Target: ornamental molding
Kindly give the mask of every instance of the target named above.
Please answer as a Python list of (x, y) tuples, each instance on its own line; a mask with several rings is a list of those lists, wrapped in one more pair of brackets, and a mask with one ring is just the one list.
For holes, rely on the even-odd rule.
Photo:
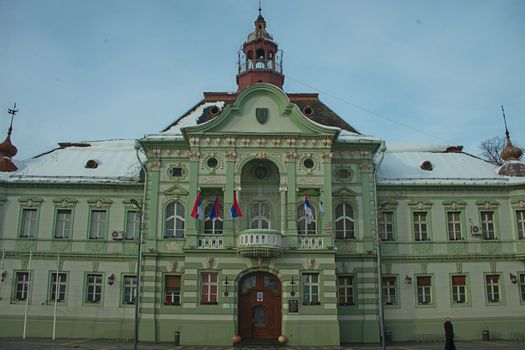
[(148, 163), (149, 169), (155, 171), (161, 170), (162, 164), (160, 160), (157, 161), (152, 161)]
[(109, 199), (90, 199), (92, 200), (87, 200), (89, 207), (93, 208), (102, 209), (106, 209), (110, 207), (113, 201)]
[[(178, 180), (185, 180), (188, 174), (188, 171), (186, 167), (183, 163), (177, 162), (179, 163), (172, 163), (168, 164), (166, 172), (169, 179), (180, 181)], [(180, 167), (181, 171), (181, 175), (179, 176), (174, 176), (172, 173), (174, 168), (175, 169)]]
[(43, 201), (45, 201), (41, 198), (36, 197), (33, 197), (29, 198), (20, 198), (19, 201), (23, 207), (39, 207), (41, 206)]
[(74, 208), (78, 202), (79, 201), (73, 198), (67, 198), (63, 197), (65, 198), (59, 198), (53, 199), (53, 203), (54, 203), (56, 207), (63, 208)]
[(188, 155), (190, 161), (198, 161), (200, 157), (200, 152), (192, 151), (190, 151)]
[(333, 152), (329, 152), (327, 153), (323, 153), (321, 156), (324, 161), (331, 161), (333, 157)]
[(267, 159), (271, 157), (270, 153), (264, 152), (260, 153), (255, 154), (255, 158), (258, 159)]
[(430, 202), (417, 201), (412, 200), (408, 202), (408, 206), (413, 210), (429, 210), (432, 208), (433, 204), (434, 203)]
[(299, 157), (299, 155), (297, 153), (293, 152), (287, 152), (285, 156), (286, 161), (289, 162), (296, 162)]
[[(224, 154), (217, 152), (209, 152), (202, 154), (200, 161), (200, 169), (202, 170), (206, 168), (212, 173), (214, 173), (218, 169), (223, 169), (224, 167)], [(217, 165), (213, 168), (208, 167), (205, 163), (211, 158), (216, 158), (217, 160)]]
[(525, 209), (525, 200), (523, 199), (519, 199), (521, 200), (515, 200), (511, 202), (512, 207), (515, 209)]
[(199, 183), (204, 184), (225, 184), (226, 182), (226, 177), (224, 176), (199, 176), (199, 180), (198, 178)]
[(445, 209), (450, 210), (464, 210), (466, 205), (466, 202), (462, 201), (444, 201), (442, 204)]
[(325, 180), (321, 177), (312, 177), (298, 176), (297, 179), (297, 185), (319, 185), (323, 184), (323, 180)]
[(237, 153), (233, 151), (229, 151), (231, 152), (227, 152), (225, 156), (228, 161), (235, 161), (237, 157)]
[(397, 201), (382, 201), (378, 203), (378, 209), (379, 211), (383, 211), (394, 210), (398, 206), (399, 202)]
[(491, 200), (478, 200), (480, 201), (476, 201), (476, 205), (482, 210), (484, 209), (487, 210), (491, 210), (495, 209), (499, 206), (499, 202)]

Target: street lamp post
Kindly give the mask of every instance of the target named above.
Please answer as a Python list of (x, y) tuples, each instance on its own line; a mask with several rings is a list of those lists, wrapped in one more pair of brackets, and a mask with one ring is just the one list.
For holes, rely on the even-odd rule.
[(139, 226), (137, 244), (138, 245), (137, 252), (137, 269), (136, 267), (137, 274), (136, 278), (137, 282), (135, 304), (134, 329), (134, 350), (137, 350), (139, 335), (139, 301), (140, 297), (141, 275), (141, 257), (142, 235), (142, 223), (143, 209), (137, 200), (131, 198), (130, 203), (139, 209)]

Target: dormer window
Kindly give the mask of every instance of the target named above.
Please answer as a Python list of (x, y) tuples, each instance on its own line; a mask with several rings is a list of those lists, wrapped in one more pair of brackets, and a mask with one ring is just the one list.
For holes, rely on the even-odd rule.
[(87, 161), (85, 165), (85, 168), (92, 169), (94, 169), (98, 167), (98, 162), (96, 160), (92, 159), (91, 159)]
[(421, 163), (420, 168), (423, 170), (427, 171), (431, 171), (433, 170), (433, 166), (431, 162), (429, 161), (425, 161)]

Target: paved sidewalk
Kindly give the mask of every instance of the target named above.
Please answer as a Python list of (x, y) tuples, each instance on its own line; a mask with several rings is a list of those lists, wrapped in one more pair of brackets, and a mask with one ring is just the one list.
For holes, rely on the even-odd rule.
[[(54, 341), (48, 338), (30, 338), (25, 340), (18, 338), (0, 338), (0, 350), (66, 350), (70, 349), (89, 350), (133, 350), (133, 341), (122, 341), (102, 339), (57, 339)], [(525, 342), (507, 341), (495, 341), (480, 341), (458, 342), (456, 344), (458, 350), (494, 350), (498, 349), (511, 350), (525, 350)], [(383, 350), (382, 346), (375, 345), (349, 344), (338, 347), (309, 346), (291, 347), (239, 347), (234, 350), (270, 350), (274, 349), (279, 350)], [(137, 349), (144, 350), (230, 350), (235, 349), (230, 346), (178, 346), (168, 343), (140, 343)], [(436, 342), (437, 343), (395, 343), (387, 346), (386, 350), (442, 350), (445, 344)]]

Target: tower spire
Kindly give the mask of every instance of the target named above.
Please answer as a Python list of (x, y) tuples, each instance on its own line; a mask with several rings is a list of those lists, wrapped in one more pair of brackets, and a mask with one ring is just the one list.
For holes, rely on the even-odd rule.
[(505, 113), (503, 105), (501, 107), (505, 127), (506, 143), (506, 144), (502, 151), (500, 155), (503, 160), (508, 161), (516, 161), (520, 160), (521, 157), (523, 152), (520, 148), (514, 146), (511, 141), (510, 136), (510, 134), (507, 126)]

